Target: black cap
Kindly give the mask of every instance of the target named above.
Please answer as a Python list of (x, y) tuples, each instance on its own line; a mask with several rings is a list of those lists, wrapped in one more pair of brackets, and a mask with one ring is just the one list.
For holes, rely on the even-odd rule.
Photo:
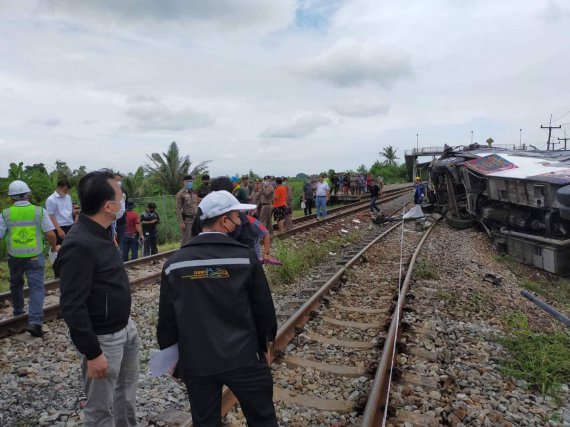
[(205, 179), (206, 181), (210, 180), (210, 176), (208, 174), (204, 174), (203, 176), (202, 174), (202, 178), (203, 182)]
[(268, 179), (271, 179), (271, 176), (267, 175), (266, 176), (265, 175), (263, 179), (265, 180)]
[(193, 180), (193, 176), (191, 175), (186, 175), (184, 178), (184, 180)]

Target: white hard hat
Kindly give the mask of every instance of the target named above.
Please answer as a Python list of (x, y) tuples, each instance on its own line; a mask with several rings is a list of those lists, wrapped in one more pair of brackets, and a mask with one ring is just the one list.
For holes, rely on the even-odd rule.
[(11, 183), (8, 188), (8, 195), (11, 196), (26, 194), (31, 192), (31, 190), (28, 185), (24, 182), (20, 180), (16, 180)]

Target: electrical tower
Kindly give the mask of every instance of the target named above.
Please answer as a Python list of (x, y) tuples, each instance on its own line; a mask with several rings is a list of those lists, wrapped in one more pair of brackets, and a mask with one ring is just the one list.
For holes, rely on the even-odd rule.
[(552, 129), (560, 129), (561, 127), (561, 125), (557, 126), (553, 126), (551, 125), (552, 121), (552, 115), (551, 113), (549, 124), (549, 126), (545, 126), (541, 125), (542, 130), (543, 129), (547, 129), (549, 130), (548, 134), (547, 147), (547, 151), (549, 151), (551, 142), (550, 143), (551, 137)]

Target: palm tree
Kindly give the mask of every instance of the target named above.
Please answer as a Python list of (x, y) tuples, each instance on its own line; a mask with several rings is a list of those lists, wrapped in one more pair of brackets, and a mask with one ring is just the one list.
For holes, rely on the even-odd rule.
[(143, 167), (139, 167), (134, 174), (130, 173), (122, 179), (122, 186), (125, 190), (129, 197), (135, 197), (133, 198), (143, 197), (148, 183), (145, 179), (144, 171)]
[(172, 142), (169, 147), (167, 153), (153, 153), (147, 156), (151, 163), (145, 165), (145, 169), (149, 174), (151, 178), (161, 189), (163, 193), (170, 194), (176, 194), (179, 190), (184, 177), (189, 174), (196, 175), (202, 174), (206, 170), (207, 164), (211, 161), (203, 161), (199, 163), (189, 172), (192, 163), (188, 155), (181, 157), (176, 142)]
[(383, 151), (379, 153), (379, 154), (385, 158), (384, 164), (389, 165), (396, 165), (396, 159), (400, 159), (396, 155), (397, 149), (393, 149), (392, 145), (387, 147), (382, 149), (384, 150)]

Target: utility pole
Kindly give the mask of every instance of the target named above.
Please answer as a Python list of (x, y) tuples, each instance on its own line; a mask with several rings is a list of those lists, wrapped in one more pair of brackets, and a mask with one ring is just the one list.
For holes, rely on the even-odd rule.
[(567, 150), (567, 141), (570, 140), (570, 138), (567, 138), (566, 135), (566, 129), (564, 133), (564, 138), (558, 138), (559, 141), (564, 141), (564, 150)]
[(471, 130), (471, 144), (473, 144), (473, 130)]
[(549, 126), (545, 126), (541, 125), (541, 129), (547, 129), (549, 130), (547, 144), (547, 151), (551, 150), (550, 149), (550, 145), (551, 135), (552, 129), (560, 129), (561, 127), (561, 125), (557, 126), (553, 126), (551, 125), (552, 119), (552, 115), (551, 113), (549, 124)]
[(415, 151), (419, 152), (419, 135), (417, 132), (416, 134), (417, 144), (416, 142), (417, 150)]
[(522, 128), (520, 128), (519, 131), (519, 146), (522, 146)]

